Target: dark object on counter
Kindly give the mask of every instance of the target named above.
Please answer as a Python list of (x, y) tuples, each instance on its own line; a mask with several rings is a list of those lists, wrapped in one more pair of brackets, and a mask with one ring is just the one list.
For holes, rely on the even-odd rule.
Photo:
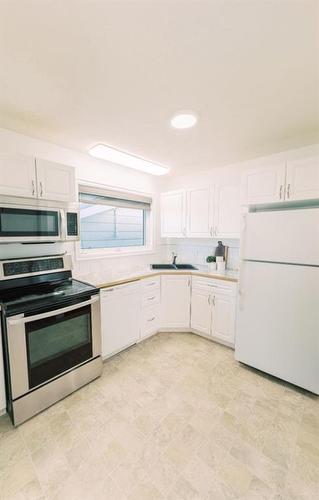
[(223, 245), (222, 241), (218, 241), (218, 246), (216, 247), (215, 254), (216, 257), (223, 257), (224, 260), (227, 264), (228, 250), (228, 246)]

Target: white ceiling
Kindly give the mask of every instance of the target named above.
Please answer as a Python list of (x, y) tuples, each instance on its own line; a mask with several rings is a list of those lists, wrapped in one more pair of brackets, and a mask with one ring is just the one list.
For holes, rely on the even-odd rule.
[[(170, 166), (173, 174), (204, 169), (301, 146), (319, 141), (318, 66), (319, 61), (318, 42), (318, 0), (304, 0), (128, 1), (84, 0), (0, 0), (0, 126), (82, 151), (99, 141)], [(194, 110), (199, 117), (198, 125), (192, 129), (179, 131), (170, 128), (169, 119), (177, 110)]]

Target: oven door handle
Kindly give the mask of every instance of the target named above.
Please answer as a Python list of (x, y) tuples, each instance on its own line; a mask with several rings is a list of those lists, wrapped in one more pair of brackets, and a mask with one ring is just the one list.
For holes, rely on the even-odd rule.
[(98, 294), (89, 300), (82, 302), (69, 306), (61, 308), (45, 313), (37, 314), (32, 316), (26, 317), (20, 315), (14, 316), (8, 319), (7, 320), (8, 325), (13, 325), (30, 322), (43, 319), (74, 310), (82, 307), (87, 305), (91, 305), (100, 300)]

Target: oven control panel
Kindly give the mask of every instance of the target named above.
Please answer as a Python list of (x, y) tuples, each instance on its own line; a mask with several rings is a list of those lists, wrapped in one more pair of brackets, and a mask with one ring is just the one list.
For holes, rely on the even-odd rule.
[(3, 263), (3, 275), (8, 277), (9, 276), (41, 272), (57, 270), (63, 269), (63, 257), (47, 259), (40, 259), (20, 261), (7, 262)]

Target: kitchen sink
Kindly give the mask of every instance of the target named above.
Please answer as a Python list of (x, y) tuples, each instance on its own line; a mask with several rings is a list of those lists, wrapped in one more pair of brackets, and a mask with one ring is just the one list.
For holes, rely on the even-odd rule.
[(152, 264), (151, 267), (152, 269), (157, 270), (197, 270), (197, 268), (190, 264)]

